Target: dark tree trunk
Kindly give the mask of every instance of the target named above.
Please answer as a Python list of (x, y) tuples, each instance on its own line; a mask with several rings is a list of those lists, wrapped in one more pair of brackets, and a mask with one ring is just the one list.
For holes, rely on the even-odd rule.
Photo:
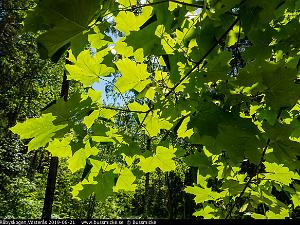
[(28, 175), (28, 179), (30, 179), (32, 181), (34, 178), (35, 173), (36, 169), (37, 155), (37, 151), (34, 151), (33, 155), (31, 159), (29, 170)]
[(51, 219), (52, 209), (54, 198), (54, 194), (56, 181), (58, 164), (58, 158), (56, 157), (51, 157), (51, 158), (48, 175), (46, 191), (44, 201), (43, 211), (42, 215), (42, 219), (46, 219), (47, 220)]
[[(51, 157), (48, 175), (47, 184), (44, 201), (44, 203), (42, 215), (42, 219), (48, 220), (51, 219), (52, 209), (54, 199), (54, 195), (56, 182), (58, 165), (58, 158), (56, 157)], [(64, 74), (61, 91), (61, 98), (62, 96), (66, 102), (68, 98), (69, 82), (67, 79), (67, 75), (65, 70)], [(66, 63), (70, 65), (70, 63), (67, 59)]]
[[(188, 219), (195, 218), (192, 214), (195, 212), (195, 208), (196, 206), (193, 195), (188, 193), (184, 193), (184, 219)], [(192, 183), (196, 183), (197, 177), (197, 168), (195, 167), (191, 167), (185, 175), (185, 186), (191, 186), (194, 184)]]
[(169, 219), (174, 219), (174, 210), (175, 208), (174, 203), (175, 205), (174, 198), (174, 189), (173, 185), (176, 185), (173, 182), (175, 174), (172, 172), (168, 172), (170, 173), (166, 173), (166, 178), (168, 194), (168, 199), (167, 206), (169, 215)]
[[(150, 197), (149, 188), (150, 178), (150, 174), (149, 172), (145, 174), (145, 193), (144, 210), (144, 214), (147, 216), (145, 217), (149, 217), (149, 203)], [(146, 146), (146, 148), (149, 152), (151, 149), (151, 139), (148, 138), (147, 141)]]
[(93, 215), (96, 203), (95, 198), (95, 194), (92, 194), (90, 197), (88, 206), (87, 215), (87, 219), (92, 219), (93, 217)]
[(144, 208), (144, 212), (147, 218), (149, 215), (149, 196), (150, 198), (149, 194), (151, 193), (149, 193), (150, 173), (146, 173), (145, 176), (145, 197)]

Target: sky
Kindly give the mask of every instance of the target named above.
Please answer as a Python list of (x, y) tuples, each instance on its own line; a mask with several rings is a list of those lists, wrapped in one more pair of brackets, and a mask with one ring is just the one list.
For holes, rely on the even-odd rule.
[[(107, 84), (107, 81), (109, 82), (111, 82), (113, 81), (113, 77), (105, 77), (105, 80), (108, 80), (106, 81), (102, 80), (103, 79), (99, 79), (99, 82), (95, 82), (92, 86), (93, 89), (102, 92), (102, 101), (105, 101), (107, 104), (115, 102), (114, 101), (114, 99), (110, 97), (109, 98), (106, 94), (105, 88)], [(115, 35), (110, 32), (107, 32), (106, 35), (110, 37), (112, 39), (113, 43), (115, 43), (121, 38)], [(122, 105), (124, 102), (122, 98), (120, 96), (120, 99), (117, 99), (117, 103)], [(114, 21), (111, 18), (110, 20), (109, 22), (111, 23)], [(96, 52), (96, 50), (93, 49), (91, 50)], [(112, 47), (115, 45), (113, 44), (110, 46)]]

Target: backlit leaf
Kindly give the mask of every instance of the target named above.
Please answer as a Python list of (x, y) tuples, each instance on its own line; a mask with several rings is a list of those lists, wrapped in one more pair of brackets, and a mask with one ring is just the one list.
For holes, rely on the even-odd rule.
[(141, 92), (150, 82), (150, 80), (146, 79), (149, 77), (149, 73), (147, 71), (147, 65), (145, 64), (138, 64), (126, 58), (118, 61), (116, 63), (117, 66), (122, 75), (122, 77), (117, 79), (116, 86), (117, 91), (118, 91), (123, 94), (128, 91), (132, 89), (137, 90), (135, 91)]
[(68, 125), (66, 124), (58, 125), (54, 125), (53, 122), (56, 118), (56, 117), (49, 113), (47, 114), (42, 114), (42, 116), (38, 118), (34, 118), (28, 119), (25, 122), (21, 123), (17, 123), (14, 127), (10, 128), (11, 131), (19, 135), (21, 139), (28, 139), (32, 138), (32, 139), (28, 144), (28, 151), (35, 150), (46, 145), (56, 133), (58, 131), (66, 127)]

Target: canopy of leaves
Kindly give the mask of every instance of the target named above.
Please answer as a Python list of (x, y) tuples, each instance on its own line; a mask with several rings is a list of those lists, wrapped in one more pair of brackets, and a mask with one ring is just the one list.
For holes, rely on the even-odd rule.
[[(291, 188), (299, 179), (299, 151), (298, 130), (300, 90), (299, 81), (299, 61), (300, 43), (297, 38), (297, 33), (300, 29), (299, 18), (299, 2), (295, 0), (287, 1), (236, 0), (168, 1), (151, 0), (146, 3), (129, 1), (65, 0), (41, 1), (25, 22), (26, 29), (44, 31), (38, 38), (41, 54), (50, 57), (65, 51), (64, 45), (70, 44), (69, 56), (74, 65), (68, 65), (69, 78), (80, 82), (85, 89), (82, 94), (71, 97), (68, 103), (58, 101), (39, 118), (30, 119), (10, 129), (24, 139), (33, 138), (29, 144), (30, 150), (49, 145), (48, 149), (65, 135), (73, 137), (70, 143), (73, 154), (69, 160), (70, 169), (74, 172), (84, 168), (87, 159), (91, 156), (99, 161), (98, 167), (93, 166), (95, 175), (90, 175), (72, 191), (76, 197), (83, 198), (95, 193), (97, 199), (103, 200), (117, 190), (135, 191), (134, 181), (142, 174), (157, 171), (168, 172), (176, 170), (179, 164), (198, 168), (198, 182), (191, 183), (183, 190), (196, 196), (194, 201), (204, 206), (193, 215), (209, 218), (246, 218), (250, 215), (254, 218), (285, 218), (298, 204), (298, 192)], [(90, 86), (100, 78), (111, 75), (113, 79), (111, 83), (123, 102), (120, 108), (110, 107), (96, 102), (89, 94)], [(104, 41), (107, 21), (124, 36), (114, 44)], [(277, 199), (271, 186), (279, 192), (287, 192), (294, 205), (291, 207)], [(188, 146), (198, 146), (201, 153), (193, 153), (193, 158), (187, 149), (183, 149), (183, 154), (177, 153), (177, 147), (183, 142)], [(101, 158), (104, 144), (113, 146), (112, 159), (105, 161)], [(130, 118), (131, 126), (121, 126), (120, 115)], [(267, 210), (260, 209), (262, 203), (268, 206)], [(118, 174), (118, 181), (114, 185), (113, 178)], [(106, 109), (110, 109), (108, 113), (100, 114)], [(134, 95), (129, 101), (125, 96)], [(95, 40), (95, 32), (101, 34)], [(55, 152), (62, 157), (67, 154)], [(83, 49), (88, 46), (94, 46), (88, 50)]]

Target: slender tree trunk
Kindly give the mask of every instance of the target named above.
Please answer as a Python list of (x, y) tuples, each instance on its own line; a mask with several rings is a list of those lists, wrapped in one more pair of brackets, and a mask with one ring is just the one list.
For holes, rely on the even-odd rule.
[(36, 166), (37, 171), (40, 171), (38, 172), (43, 173), (44, 168), (43, 165), (43, 161), (44, 159), (48, 161), (50, 157), (50, 153), (48, 153), (48, 151), (46, 156), (43, 154), (45, 153), (40, 151), (38, 154), (39, 155), (38, 157), (39, 159), (37, 167)]
[(47, 219), (47, 220), (51, 219), (52, 209), (54, 198), (55, 187), (57, 174), (58, 162), (58, 158), (56, 157), (51, 157), (48, 175), (46, 191), (44, 201), (43, 211), (42, 215), (42, 219)]
[(174, 203), (175, 205), (174, 198), (174, 189), (173, 185), (176, 185), (174, 184), (173, 183), (175, 174), (173, 173), (175, 172), (168, 172), (167, 174), (166, 172), (166, 177), (168, 192), (168, 204), (167, 206), (169, 215), (169, 219), (174, 219)]
[[(196, 211), (195, 210), (196, 205), (194, 201), (194, 197), (193, 195), (188, 193), (184, 193), (184, 219), (189, 219), (194, 218), (192, 214)], [(195, 167), (191, 167), (185, 175), (185, 186), (192, 186), (195, 181), (196, 183), (197, 175), (197, 168)]]
[[(144, 208), (144, 212), (147, 218), (148, 218), (149, 214), (149, 203), (150, 197), (149, 188), (150, 178), (150, 174), (149, 172), (145, 174), (145, 197)], [(147, 145), (146, 147), (149, 152), (151, 149), (151, 139), (147, 139)]]
[(149, 196), (150, 198), (149, 193), (150, 174), (149, 172), (145, 174), (145, 199), (144, 208), (144, 212), (147, 218), (148, 218), (149, 214)]
[(92, 219), (95, 207), (96, 202), (95, 199), (95, 194), (92, 194), (90, 197), (88, 206), (87, 215), (87, 219)]
[[(57, 174), (58, 162), (58, 158), (56, 157), (51, 157), (48, 175), (46, 190), (45, 194), (43, 210), (42, 215), (42, 219), (48, 220), (51, 219), (52, 209), (54, 199), (54, 195), (56, 182)], [(61, 97), (63, 97), (65, 101), (67, 101), (68, 95), (69, 86), (69, 82), (67, 79), (67, 75), (65, 70), (62, 84), (61, 93)], [(70, 63), (67, 59), (66, 63), (70, 65)]]
[(32, 181), (34, 177), (36, 169), (36, 163), (38, 159), (37, 158), (37, 151), (34, 151), (33, 155), (31, 159), (29, 170), (28, 175), (27, 175), (29, 180), (31, 180)]

